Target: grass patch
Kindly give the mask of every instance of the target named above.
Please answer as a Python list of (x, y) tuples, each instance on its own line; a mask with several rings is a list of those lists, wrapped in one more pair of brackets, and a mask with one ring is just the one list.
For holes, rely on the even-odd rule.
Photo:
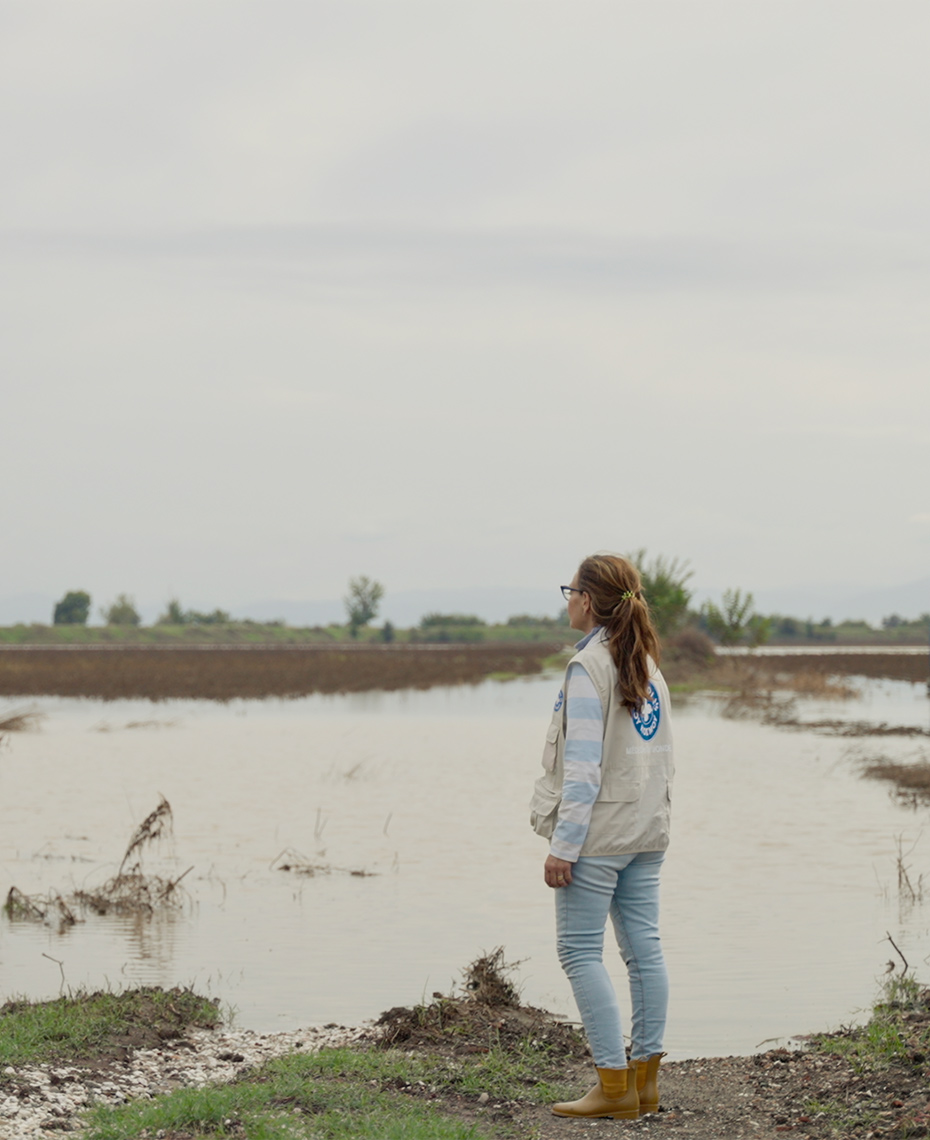
[(817, 1035), (812, 1039), (813, 1045), (819, 1052), (844, 1056), (857, 1072), (873, 1073), (885, 1070), (898, 1063), (924, 1065), (930, 1053), (930, 989), (924, 988), (909, 974), (892, 976), (883, 983), (879, 998), (873, 1007), (869, 1021), (863, 1026), (845, 1028), (835, 1033)]
[(823, 1069), (826, 1079), (821, 1088), (810, 1090), (803, 1103), (803, 1112), (814, 1120), (817, 1134), (843, 1137), (878, 1135), (923, 1136), (930, 1134), (925, 1091), (930, 1057), (930, 992), (907, 972), (887, 976), (866, 1024), (812, 1037), (809, 1047), (814, 1054), (837, 1060), (842, 1068)]
[(24, 1000), (11, 1000), (0, 1007), (0, 1067), (46, 1061), (87, 1060), (120, 1058), (131, 1048), (148, 1048), (179, 1036), (189, 1027), (213, 1028), (221, 1021), (216, 1002), (196, 994), (191, 989), (177, 988), (167, 991), (157, 987), (144, 987), (121, 993), (103, 992), (73, 994), (50, 1001), (35, 1003)]
[(216, 1137), (243, 1137), (249, 1140), (327, 1140), (475, 1140), (486, 1136), (505, 1137), (517, 1134), (519, 1115), (540, 1104), (572, 1096), (584, 1046), (576, 1031), (541, 1011), (521, 1005), (501, 948), (481, 956), (463, 972), (462, 996), (436, 994), (430, 1004), (388, 1011), (366, 1039), (352, 1046), (279, 1057), (229, 1083), (197, 1089), (182, 1089), (153, 1099), (112, 1106), (97, 1105), (85, 1114), (86, 1140), (141, 1140), (159, 1135), (166, 1140), (212, 1140)]
[(263, 1140), (370, 1138), (374, 1140), (468, 1140), (489, 1135), (502, 1136), (511, 1131), (504, 1112), (485, 1112), (478, 1100), (484, 1092), (484, 1100), (533, 1103), (573, 1091), (552, 1079), (559, 1065), (548, 1050), (530, 1050), (519, 1057), (501, 1049), (482, 1057), (453, 1060), (435, 1055), (411, 1055), (400, 1050), (328, 1049), (316, 1054), (293, 1054), (270, 1062), (234, 1083), (192, 1090), (187, 1088), (158, 1098), (115, 1107), (98, 1107), (88, 1112), (86, 1140), (123, 1140), (159, 1134), (195, 1138), (224, 1136)]

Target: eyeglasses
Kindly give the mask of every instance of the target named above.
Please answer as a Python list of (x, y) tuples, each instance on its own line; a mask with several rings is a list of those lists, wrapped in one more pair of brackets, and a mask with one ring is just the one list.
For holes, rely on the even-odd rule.
[(559, 587), (565, 601), (570, 600), (570, 594), (573, 592), (584, 593), (583, 590), (566, 585), (563, 585)]

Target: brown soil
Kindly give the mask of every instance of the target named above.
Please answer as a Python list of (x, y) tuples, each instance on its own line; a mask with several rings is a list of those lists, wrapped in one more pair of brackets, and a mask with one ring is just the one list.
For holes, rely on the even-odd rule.
[[(925, 1066), (890, 1069), (881, 1074), (857, 1075), (844, 1058), (818, 1053), (793, 1052), (781, 1049), (749, 1057), (712, 1058), (665, 1064), (660, 1071), (660, 1113), (632, 1122), (579, 1122), (552, 1117), (546, 1106), (514, 1112), (514, 1120), (529, 1131), (535, 1125), (537, 1140), (560, 1140), (583, 1131), (586, 1135), (613, 1134), (621, 1128), (639, 1135), (666, 1135), (689, 1140), (728, 1140), (739, 1137), (774, 1138), (790, 1132), (802, 1137), (821, 1138), (915, 1137), (928, 1135), (927, 1124), (930, 1120), (930, 1083)], [(843, 1117), (826, 1117), (817, 1105), (831, 1103), (844, 1105)], [(585, 1091), (590, 1083), (591, 1069), (579, 1073), (579, 1092)]]
[(239, 698), (295, 697), (317, 692), (328, 693), (421, 688), (444, 684), (477, 683), (491, 674), (528, 674), (541, 671), (545, 659), (563, 648), (555, 643), (501, 643), (476, 646), (376, 645), (341, 646), (309, 645), (255, 649), (242, 647), (190, 648), (127, 646), (101, 648), (9, 649), (0, 651), (0, 696), (56, 695), (105, 699), (144, 698), (154, 699), (197, 698), (224, 701)]
[(791, 675), (801, 673), (828, 675), (849, 675), (917, 682), (928, 681), (928, 659), (926, 654), (880, 653), (858, 652), (852, 649), (822, 654), (767, 654), (755, 657), (721, 659), (721, 664), (732, 662), (747, 662), (755, 670), (769, 674)]
[[(818, 1140), (829, 1137), (914, 1137), (930, 1135), (930, 1075), (922, 1055), (878, 1073), (857, 1073), (847, 1058), (817, 1051), (792, 1051), (781, 1048), (748, 1057), (707, 1058), (662, 1064), (660, 1072), (661, 1111), (630, 1122), (606, 1120), (578, 1121), (553, 1116), (549, 1104), (531, 1104), (521, 1100), (480, 1102), (480, 1098), (400, 1083), (397, 1090), (436, 1101), (447, 1112), (466, 1121), (500, 1127), (500, 1133), (549, 1140), (586, 1135), (616, 1136), (620, 1129), (636, 1135), (667, 1135), (686, 1140), (721, 1140), (739, 1137), (775, 1138), (789, 1131)], [(506, 1047), (531, 1037), (560, 1058), (562, 1079), (575, 1083), (580, 1097), (591, 1086), (596, 1074), (586, 1047), (576, 1030), (538, 1009), (501, 1007), (435, 995), (439, 999), (424, 1009), (395, 1008), (383, 1014), (372, 1033), (375, 1045), (450, 1057), (488, 1051), (490, 1041)], [(842, 1116), (824, 1114), (820, 1106), (842, 1104)]]
[(670, 684), (686, 686), (690, 689), (728, 689), (736, 693), (757, 693), (775, 689), (792, 691), (800, 695), (826, 699), (852, 696), (856, 693), (842, 678), (860, 676), (878, 679), (901, 680), (920, 683), (928, 681), (928, 657), (924, 654), (866, 653), (854, 649), (820, 654), (774, 654), (716, 657), (704, 655), (700, 644), (679, 644), (673, 641), (663, 650), (662, 667), (666, 679)]

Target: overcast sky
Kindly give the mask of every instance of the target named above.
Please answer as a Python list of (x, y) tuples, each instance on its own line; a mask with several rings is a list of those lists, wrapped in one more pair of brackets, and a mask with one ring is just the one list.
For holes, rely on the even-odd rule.
[(456, 0), (259, 0), (3, 1), (0, 5), (0, 367), (3, 415), (0, 595), (86, 588), (101, 602), (120, 592), (233, 607), (250, 599), (339, 597), (349, 576), (366, 572), (396, 592), (441, 587), (556, 587), (592, 549), (646, 549), (691, 561), (697, 587), (888, 586), (927, 576), (930, 551), (930, 272), (930, 7), (925, 0), (700, 0)]

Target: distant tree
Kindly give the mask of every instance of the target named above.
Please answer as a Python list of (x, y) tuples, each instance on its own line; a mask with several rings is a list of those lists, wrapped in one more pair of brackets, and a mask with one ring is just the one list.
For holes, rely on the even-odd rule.
[(753, 612), (754, 600), (752, 593), (743, 594), (741, 590), (724, 590), (721, 609), (711, 602), (704, 603), (703, 614), (708, 631), (721, 645), (730, 646), (746, 643), (752, 646), (763, 644), (768, 638), (771, 631), (771, 620)]
[(141, 618), (135, 607), (134, 599), (125, 594), (120, 594), (110, 606), (100, 611), (107, 625), (139, 626), (141, 622)]
[(747, 627), (747, 640), (750, 646), (755, 647), (765, 644), (769, 639), (771, 635), (771, 621), (768, 617), (755, 613), (753, 613), (749, 620)]
[(376, 617), (380, 602), (384, 594), (384, 589), (381, 584), (363, 575), (349, 580), (348, 593), (343, 600), (347, 612), (350, 635), (354, 638), (358, 636), (358, 631)]
[(420, 625), (421, 629), (452, 626), (461, 627), (478, 627), (485, 626), (486, 622), (476, 615), (451, 613), (447, 614), (433, 612), (425, 615), (421, 618)]
[(91, 599), (90, 595), (84, 591), (70, 591), (54, 606), (53, 625), (66, 625), (71, 624), (86, 625), (90, 613)]
[(883, 628), (888, 629), (895, 629), (905, 623), (899, 614), (894, 613), (889, 616), (883, 618), (881, 622)]
[(188, 616), (181, 605), (178, 598), (173, 598), (168, 601), (165, 612), (157, 618), (156, 624), (161, 625), (181, 625), (186, 624), (188, 620)]
[(390, 621), (385, 621), (385, 622), (381, 631), (381, 640), (386, 643), (392, 643), (395, 639), (395, 629)]
[(231, 615), (227, 612), (218, 608), (211, 612), (203, 612), (192, 610), (187, 612), (186, 617), (188, 623), (193, 624), (203, 624), (207, 625), (218, 624), (230, 624), (232, 620)]
[(169, 601), (165, 611), (157, 620), (156, 624), (165, 625), (182, 625), (193, 624), (197, 625), (228, 624), (232, 621), (231, 614), (218, 608), (211, 612), (202, 612), (194, 610), (184, 610), (179, 600), (175, 598)]
[(776, 636), (784, 638), (801, 636), (803, 633), (802, 623), (797, 619), (789, 616), (779, 615), (772, 615), (770, 621), (772, 624), (772, 631)]
[(642, 580), (643, 591), (657, 629), (661, 637), (667, 638), (685, 623), (692, 594), (685, 584), (694, 575), (687, 563), (660, 555), (647, 562), (646, 549), (641, 549), (626, 556), (636, 566)]
[(564, 624), (563, 617), (567, 619), (567, 609), (557, 617), (544, 616), (527, 614), (518, 614), (510, 616), (505, 623), (509, 627), (525, 627), (537, 629), (553, 630)]

